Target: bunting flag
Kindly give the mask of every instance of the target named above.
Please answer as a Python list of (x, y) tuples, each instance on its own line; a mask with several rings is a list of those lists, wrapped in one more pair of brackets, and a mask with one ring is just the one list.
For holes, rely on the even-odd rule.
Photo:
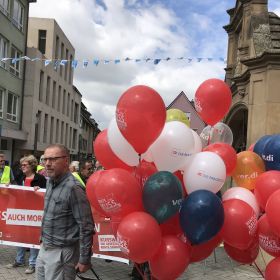
[[(105, 65), (112, 64), (119, 64), (122, 62), (126, 62), (147, 63), (151, 62), (155, 65), (157, 65), (163, 61), (186, 61), (186, 63), (193, 63), (197, 62), (199, 63), (203, 61), (206, 62), (220, 61), (226, 64), (227, 60), (222, 57), (217, 58), (209, 57), (204, 58), (200, 57), (193, 58), (185, 57), (169, 58), (171, 57), (161, 58), (142, 58), (144, 59), (136, 58), (137, 59), (127, 57), (123, 59), (100, 59), (96, 58), (92, 60), (92, 65), (98, 66), (101, 62)], [(15, 64), (19, 61), (25, 60), (27, 61), (34, 62), (39, 61), (43, 62), (44, 66), (46, 67), (51, 64), (55, 70), (59, 67), (64, 67), (68, 65), (73, 68), (77, 68), (79, 61), (77, 60), (55, 59), (36, 58), (32, 58), (25, 56), (20, 57), (16, 57), (12, 58), (7, 57), (1, 58), (0, 59), (1, 62), (11, 61), (11, 64)], [(87, 68), (90, 64), (90, 60), (86, 59), (83, 59), (81, 64), (83, 68)]]

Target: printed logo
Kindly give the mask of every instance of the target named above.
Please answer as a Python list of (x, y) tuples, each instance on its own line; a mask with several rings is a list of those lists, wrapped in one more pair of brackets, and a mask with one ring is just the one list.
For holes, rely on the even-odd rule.
[(188, 157), (192, 156), (192, 153), (188, 153), (177, 149), (175, 148), (173, 148), (171, 152), (171, 155), (174, 157)]
[(99, 199), (98, 201), (102, 209), (107, 212), (114, 212), (118, 211), (121, 207), (121, 204), (114, 199), (113, 194), (109, 194), (108, 196), (103, 199)]
[(123, 239), (121, 235), (117, 234), (117, 241), (121, 251), (125, 253), (125, 254), (129, 254), (128, 243), (129, 243), (127, 239), (126, 241), (124, 238)]
[(199, 170), (197, 174), (199, 176), (209, 180), (223, 183), (224, 181), (224, 180), (210, 175), (206, 174), (206, 172), (202, 170)]
[(254, 235), (255, 235), (257, 228), (257, 220), (256, 215), (253, 215), (246, 223), (247, 228), (248, 226), (249, 231), (249, 235), (253, 236)]
[(276, 240), (272, 239), (268, 236), (265, 236), (261, 234), (259, 234), (259, 242), (261, 247), (271, 252), (278, 253), (280, 252), (279, 242), (279, 238), (277, 238), (277, 243)]
[(274, 155), (266, 155), (268, 156), (262, 155), (262, 159), (268, 162), (274, 162)]
[(258, 176), (258, 172), (254, 172), (251, 174), (241, 174), (237, 175), (237, 178), (244, 179), (256, 179)]
[(120, 248), (119, 244), (116, 239), (114, 235), (99, 235), (98, 237), (99, 251), (121, 251)]
[(196, 111), (199, 112), (203, 111), (202, 110), (202, 107), (200, 102), (198, 98), (196, 97), (195, 96), (194, 102)]
[(116, 119), (118, 126), (120, 130), (125, 130), (127, 128), (127, 124), (126, 119), (125, 112), (119, 109), (117, 109), (116, 112)]

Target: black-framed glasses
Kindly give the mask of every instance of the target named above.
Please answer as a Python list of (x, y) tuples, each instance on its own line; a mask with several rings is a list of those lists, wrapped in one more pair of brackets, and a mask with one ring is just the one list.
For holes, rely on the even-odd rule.
[(56, 157), (44, 157), (42, 160), (43, 163), (46, 163), (48, 161), (52, 163), (57, 161), (58, 159), (62, 158), (66, 158), (66, 156), (60, 156)]

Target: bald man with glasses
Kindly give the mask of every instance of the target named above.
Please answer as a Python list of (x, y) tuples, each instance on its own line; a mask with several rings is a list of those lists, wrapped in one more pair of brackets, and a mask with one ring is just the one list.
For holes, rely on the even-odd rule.
[(43, 160), (48, 178), (47, 187), (45, 198), (44, 214), (42, 222), (41, 239), (41, 246), (36, 265), (36, 274), (38, 280), (74, 280), (76, 276), (76, 271), (85, 272), (91, 268), (92, 242), (94, 232), (94, 224), (89, 203), (86, 196), (84, 189), (69, 171), (69, 152), (67, 148), (62, 145), (56, 144), (50, 146), (45, 150)]

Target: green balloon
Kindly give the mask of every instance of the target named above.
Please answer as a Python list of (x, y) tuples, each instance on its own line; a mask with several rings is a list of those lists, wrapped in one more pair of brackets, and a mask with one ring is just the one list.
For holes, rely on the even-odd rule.
[(150, 214), (160, 223), (164, 222), (179, 212), (180, 207), (183, 200), (183, 188), (181, 183), (177, 177), (168, 171), (161, 171), (156, 173), (149, 177), (144, 186), (143, 193), (143, 202), (145, 210)]

